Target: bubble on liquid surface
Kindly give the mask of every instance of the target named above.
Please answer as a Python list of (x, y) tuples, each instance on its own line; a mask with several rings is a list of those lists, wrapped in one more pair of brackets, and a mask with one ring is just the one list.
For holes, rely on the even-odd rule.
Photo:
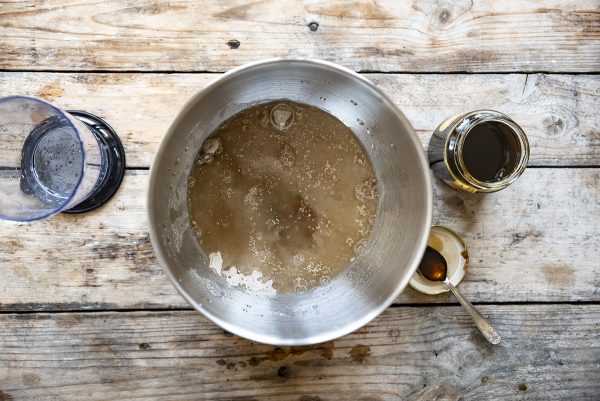
[(213, 155), (209, 154), (205, 154), (201, 153), (202, 154), (199, 154), (196, 160), (196, 165), (211, 164), (214, 160), (214, 159)]
[(355, 187), (355, 195), (356, 199), (362, 202), (375, 199), (377, 196), (377, 185), (375, 179), (370, 179), (360, 184)]
[(233, 180), (233, 175), (230, 169), (224, 169), (224, 170), (220, 172), (220, 176), (223, 183), (226, 184), (231, 184)]
[(221, 142), (219, 138), (213, 138), (207, 138), (203, 144), (202, 147), (202, 152), (205, 154), (213, 155), (217, 155), (221, 153), (222, 151), (222, 147)]
[(255, 186), (250, 188), (248, 192), (244, 198), (244, 204), (250, 207), (254, 210), (256, 210), (257, 209), (259, 204), (262, 200), (263, 190), (261, 187)]
[(361, 240), (356, 243), (355, 243), (353, 248), (355, 255), (358, 255), (365, 249), (366, 245), (366, 241), (362, 240)]
[(293, 263), (295, 267), (301, 266), (304, 262), (304, 256), (301, 254), (297, 254), (293, 256)]
[(294, 111), (288, 104), (281, 103), (274, 106), (271, 111), (271, 122), (276, 129), (281, 130), (286, 130), (291, 127), (294, 121)]
[(293, 150), (290, 146), (286, 146), (282, 151), (280, 156), (280, 160), (283, 166), (286, 167), (292, 167), (295, 163), (295, 155)]
[(293, 282), (294, 286), (294, 292), (299, 292), (306, 291), (308, 287), (307, 288), (308, 284), (307, 281), (305, 279), (298, 277), (299, 278), (295, 278)]

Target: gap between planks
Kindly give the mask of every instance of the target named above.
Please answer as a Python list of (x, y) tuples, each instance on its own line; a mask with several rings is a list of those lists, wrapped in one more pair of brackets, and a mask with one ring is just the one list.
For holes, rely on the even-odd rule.
[[(600, 75), (600, 71), (567, 71), (561, 72), (545, 70), (538, 70), (528, 71), (524, 70), (504, 71), (470, 71), (466, 70), (446, 71), (437, 72), (433, 71), (403, 70), (390, 71), (368, 70), (352, 70), (357, 73), (367, 75), (412, 75), (416, 74), (423, 75), (486, 75), (519, 74), (533, 75), (537, 74), (552, 75)], [(110, 69), (88, 70), (68, 69), (64, 70), (42, 69), (18, 69), (0, 68), (0, 73), (4, 72), (9, 73), (41, 73), (64, 74), (167, 74), (208, 74), (221, 75), (231, 70), (139, 70), (135, 69), (127, 70), (116, 70)], [(245, 65), (241, 63), (238, 67)]]
[[(167, 313), (181, 311), (194, 311), (195, 309), (191, 307), (156, 308), (147, 307), (145, 308), (127, 308), (119, 309), (115, 308), (99, 309), (53, 309), (9, 310), (0, 310), (0, 315), (23, 314), (48, 314), (83, 313), (124, 313), (147, 312), (163, 312)], [(540, 305), (558, 305), (575, 306), (600, 305), (600, 301), (540, 301), (492, 302), (482, 301), (484, 302), (471, 302), (476, 306), (512, 306), (527, 305), (531, 306)], [(457, 303), (394, 303), (387, 308), (424, 308), (447, 307), (455, 307), (460, 305)]]

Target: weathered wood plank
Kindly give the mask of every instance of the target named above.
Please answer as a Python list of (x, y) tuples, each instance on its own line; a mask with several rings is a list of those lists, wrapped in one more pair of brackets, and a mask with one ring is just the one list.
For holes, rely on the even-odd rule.
[[(366, 76), (388, 93), (407, 116), (417, 131), (425, 148), (431, 133), (442, 120), (457, 113), (483, 108), (491, 108), (507, 113), (523, 126), (529, 137), (532, 149), (530, 163), (534, 165), (600, 165), (600, 82), (600, 76), (594, 75), (579, 76), (534, 74), (487, 75), (403, 74), (370, 74)], [(105, 118), (119, 132), (127, 151), (127, 161), (130, 166), (148, 166), (159, 141), (187, 99), (219, 76), (214, 74), (65, 74), (43, 73), (0, 73), (0, 96), (18, 93), (40, 96), (64, 108), (89, 110)]]
[(11, 304), (23, 304), (16, 309), (28, 310), (83, 309), (111, 309), (125, 304), (133, 308), (183, 306), (187, 305), (165, 277), (155, 258), (149, 238), (145, 208), (145, 196), (148, 171), (126, 171), (122, 186), (109, 203), (99, 210), (82, 215), (58, 215), (48, 220), (29, 224), (18, 224), (0, 221), (0, 276), (0, 309), (11, 310)]
[(597, 71), (600, 66), (600, 9), (596, 0), (549, 0), (541, 4), (534, 0), (503, 2), (469, 1), (397, 1), (393, 0), (344, 2), (312, 1), (285, 3), (274, 0), (252, 2), (226, 1), (191, 1), (157, 2), (151, 0), (130, 2), (86, 0), (75, 3), (65, 0), (5, 2), (0, 10), (0, 69), (85, 70), (223, 71), (243, 63), (269, 57), (306, 57), (330, 60), (357, 70), (392, 71), (579, 71)]
[(130, 399), (225, 400), (239, 399), (284, 400), (499, 400), (595, 400), (600, 392), (600, 305), (505, 305), (480, 307), (484, 314), (488, 314), (503, 337), (501, 345), (493, 346), (485, 342), (461, 307), (394, 307), (354, 334), (318, 346), (277, 348), (253, 343), (227, 334), (193, 311), (121, 313), (11, 314), (0, 317), (0, 400), (36, 399), (40, 401), (69, 399), (104, 400)]
[[(471, 257), (471, 267), (460, 288), (467, 297), (476, 302), (575, 301), (600, 301), (600, 238), (597, 225), (600, 220), (600, 169), (535, 169), (531, 168), (509, 188), (496, 194), (478, 195), (455, 192), (436, 180), (434, 187), (434, 222), (455, 230), (463, 236)], [(146, 171), (128, 171), (123, 186), (110, 203), (97, 211), (83, 215), (59, 215), (48, 220), (27, 225), (0, 223), (0, 310), (57, 310), (186, 307), (185, 301), (179, 296), (163, 274), (155, 259), (148, 237), (144, 200), (147, 178)], [(451, 295), (425, 296), (409, 288), (397, 300), (401, 303), (455, 302)]]

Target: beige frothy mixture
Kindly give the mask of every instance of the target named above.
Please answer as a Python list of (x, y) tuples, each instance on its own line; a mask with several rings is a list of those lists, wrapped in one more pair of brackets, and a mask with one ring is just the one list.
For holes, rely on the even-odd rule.
[(210, 255), (211, 267), (231, 284), (267, 293), (303, 291), (327, 281), (345, 269), (354, 259), (370, 233), (376, 212), (376, 180), (366, 153), (349, 128), (330, 114), (314, 107), (282, 100), (247, 108), (223, 123), (204, 143), (188, 179), (188, 204), (193, 230), (205, 252)]

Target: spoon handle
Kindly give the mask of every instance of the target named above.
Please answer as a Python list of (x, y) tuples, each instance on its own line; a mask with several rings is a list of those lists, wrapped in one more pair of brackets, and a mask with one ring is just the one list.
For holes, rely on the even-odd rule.
[(444, 283), (446, 286), (455, 296), (471, 317), (478, 328), (488, 341), (492, 344), (498, 344), (502, 338), (500, 336), (487, 320), (481, 315), (469, 301), (465, 299), (459, 291), (446, 279)]

